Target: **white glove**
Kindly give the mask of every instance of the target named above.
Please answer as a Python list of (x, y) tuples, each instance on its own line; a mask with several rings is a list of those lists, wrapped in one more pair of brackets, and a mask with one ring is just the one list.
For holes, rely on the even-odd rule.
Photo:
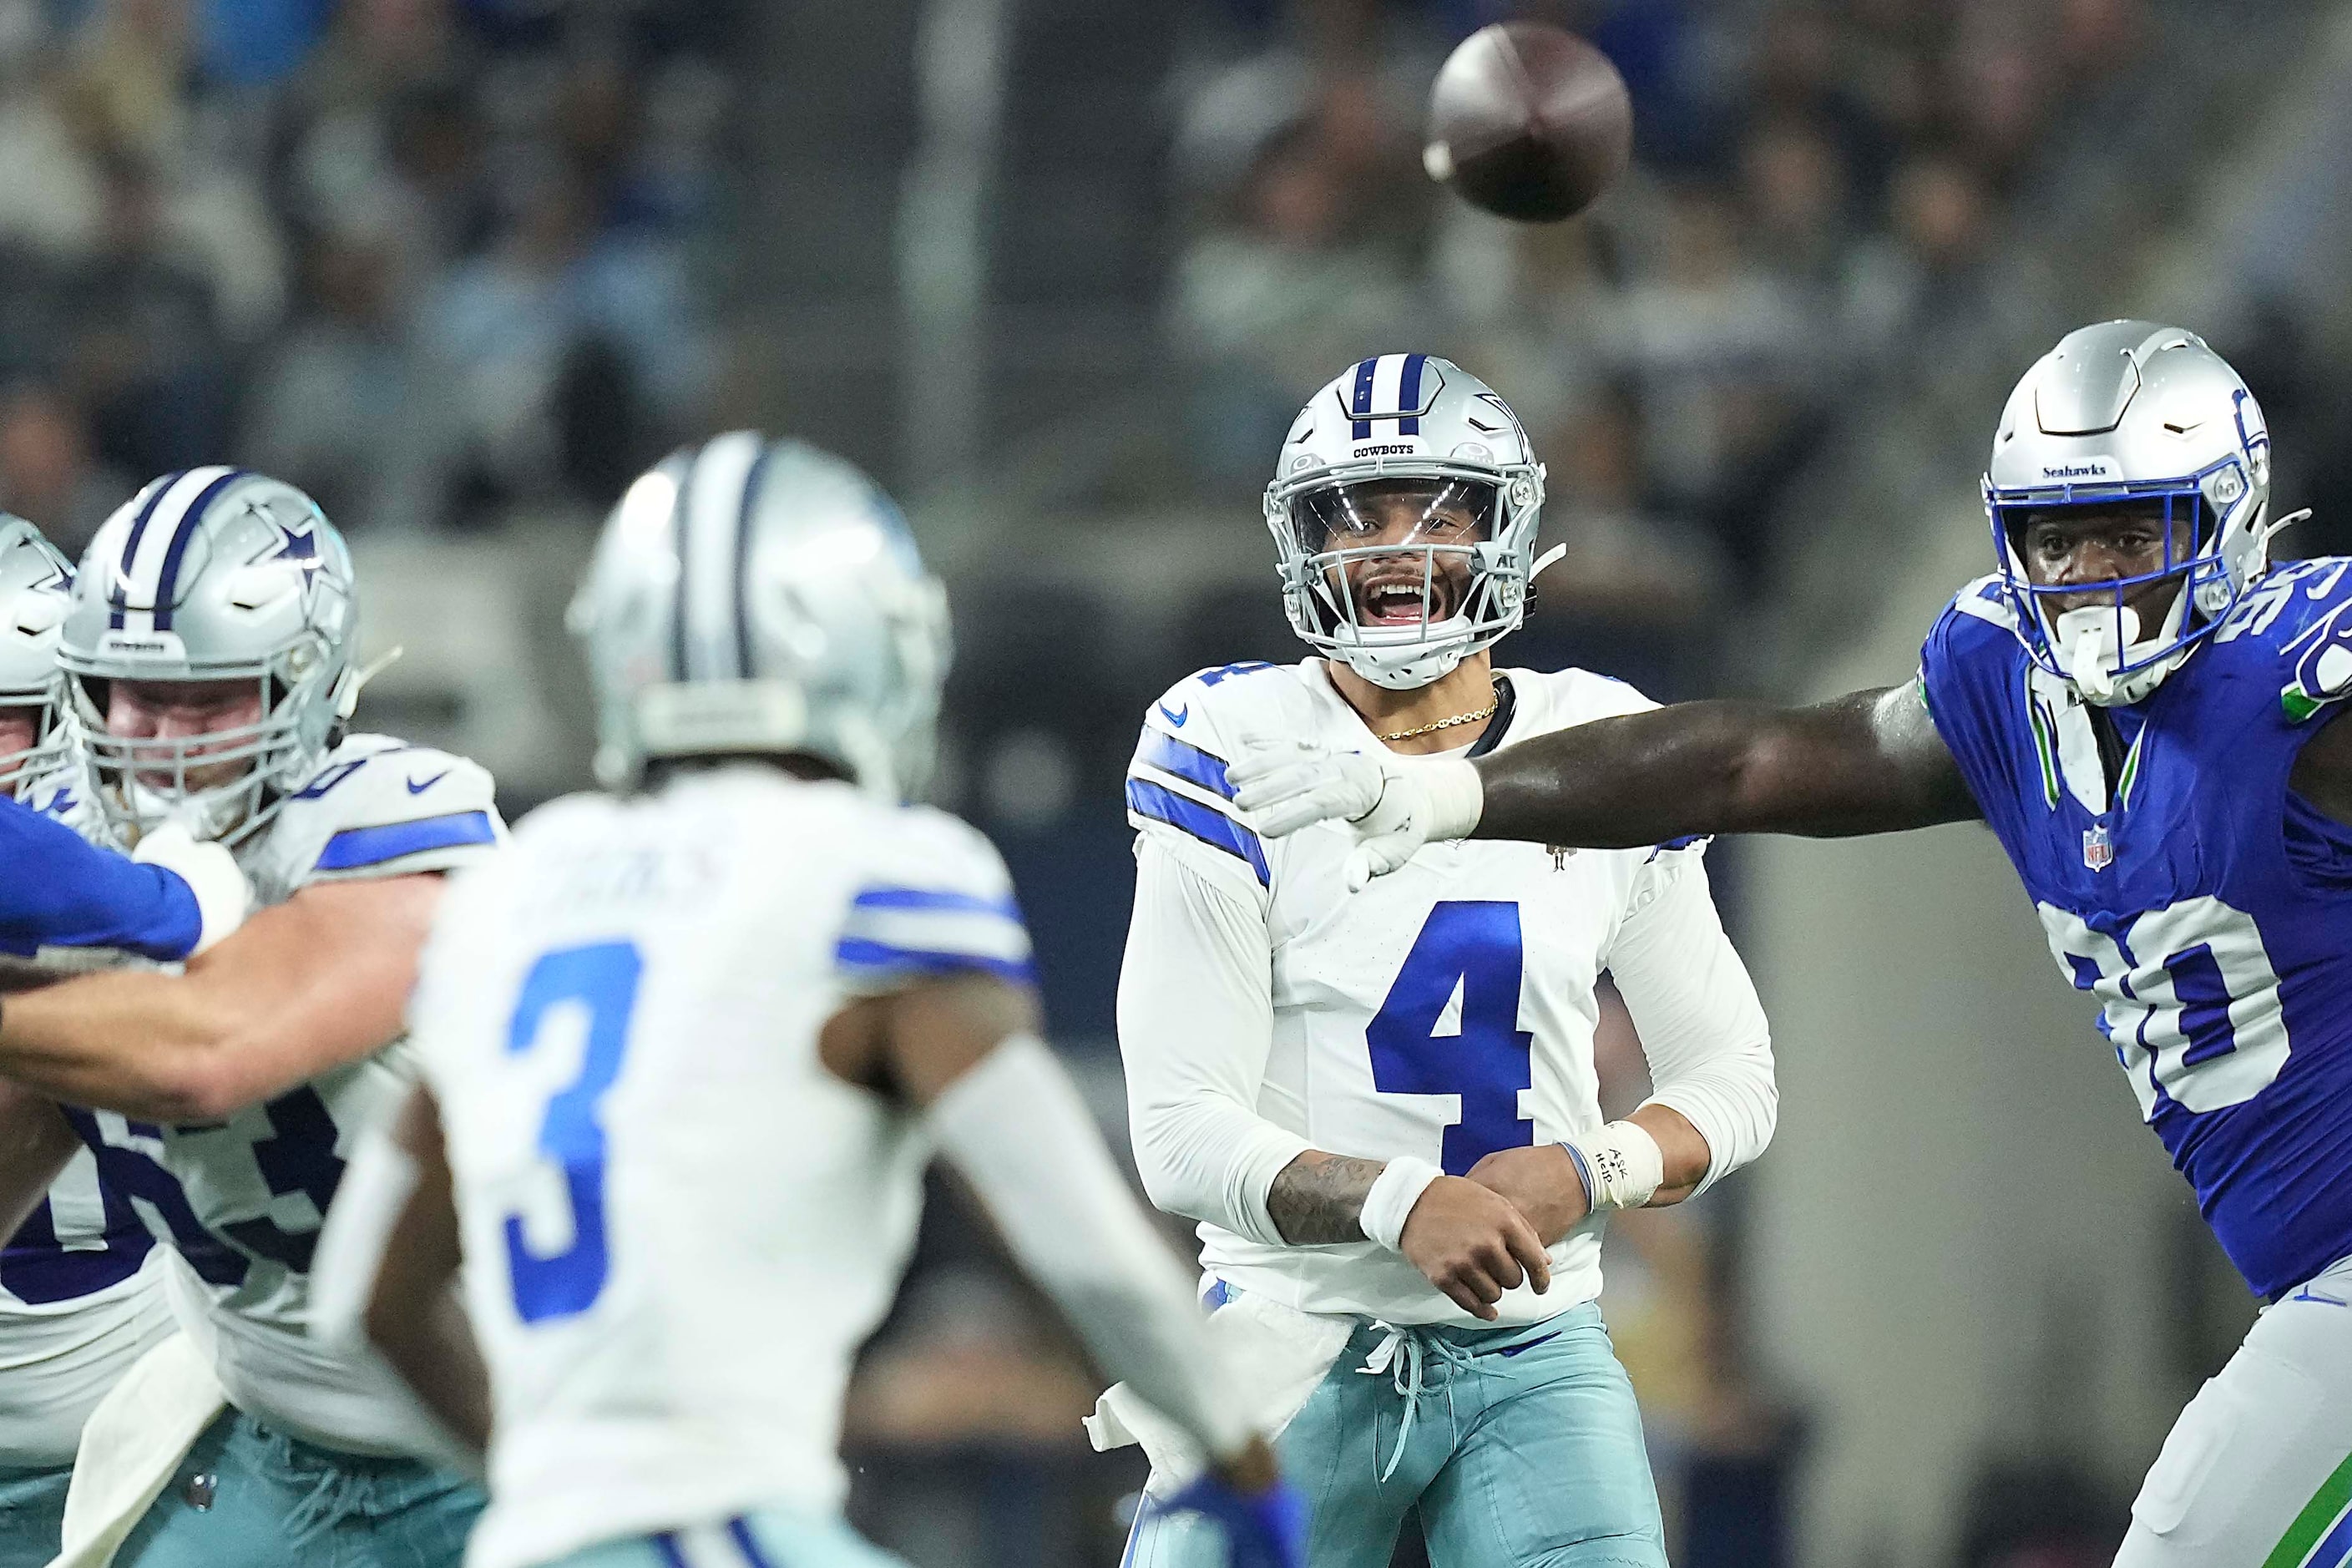
[(1475, 767), (1462, 758), (1418, 758), (1334, 751), (1317, 742), (1298, 741), (1247, 750), (1228, 770), (1228, 780), (1237, 787), (1235, 800), (1260, 833), (1279, 838), (1318, 821), (1345, 822), (1357, 841), (1345, 864), (1345, 879), (1351, 892), (1405, 864), (1426, 841), (1465, 837), (1476, 826), (1483, 805), (1483, 785)]
[(246, 918), (251, 904), (250, 888), (229, 850), (215, 843), (196, 841), (180, 824), (167, 823), (143, 835), (131, 858), (138, 862), (158, 866), (180, 877), (194, 895), (200, 916), (200, 936), (190, 956), (203, 952), (236, 931)]

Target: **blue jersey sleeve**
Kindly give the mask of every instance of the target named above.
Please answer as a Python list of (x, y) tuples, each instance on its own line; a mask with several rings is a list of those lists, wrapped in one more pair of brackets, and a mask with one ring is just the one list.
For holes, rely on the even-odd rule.
[(2018, 760), (2015, 713), (2024, 659), (2014, 634), (2014, 613), (1997, 579), (1985, 578), (1965, 587), (1938, 618), (1922, 647), (1917, 685), (1934, 724), (1982, 810), (1996, 813), (2015, 788)]
[(122, 948), (162, 962), (184, 958), (200, 940), (201, 920), (195, 898), (183, 879), (163, 868), (138, 864), (117, 853), (89, 845), (69, 827), (12, 799), (0, 798), (0, 950), (27, 956), (41, 946)]

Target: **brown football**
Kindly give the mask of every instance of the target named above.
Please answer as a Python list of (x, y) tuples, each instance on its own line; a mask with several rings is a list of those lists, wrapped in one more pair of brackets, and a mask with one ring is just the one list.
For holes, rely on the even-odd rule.
[(1529, 21), (1486, 26), (1457, 47), (1438, 73), (1432, 93), (1423, 164), (1433, 178), (1453, 186), (1475, 205), (1507, 218), (1531, 222), (1559, 221), (1580, 212), (1606, 190), (1628, 163), (1632, 136), (1632, 107), (1623, 80), (1611, 61), (1589, 42), (1562, 29)]

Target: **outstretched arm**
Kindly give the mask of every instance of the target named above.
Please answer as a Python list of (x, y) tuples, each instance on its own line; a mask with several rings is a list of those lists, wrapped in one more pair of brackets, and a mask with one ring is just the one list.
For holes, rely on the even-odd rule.
[(1485, 805), (1471, 836), (1594, 847), (1631, 847), (1696, 834), (1761, 832), (1840, 837), (1915, 828), (1980, 815), (1915, 684), (1857, 692), (1811, 707), (1789, 709), (1731, 700), (1690, 702), (1572, 727), (1501, 749), (1477, 763)]
[(439, 875), (420, 874), (314, 886), (257, 916), (181, 974), (119, 972), (77, 978), (0, 1003), (0, 1073), (59, 1100), (173, 1123), (215, 1121), (329, 1069), (369, 1055), (399, 1036), (419, 950), (443, 888)]

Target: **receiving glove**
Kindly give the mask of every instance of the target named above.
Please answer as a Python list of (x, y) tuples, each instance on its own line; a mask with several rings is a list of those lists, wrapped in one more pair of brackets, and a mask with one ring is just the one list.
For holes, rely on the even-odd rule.
[(1228, 1541), (1230, 1568), (1305, 1568), (1308, 1518), (1305, 1497), (1286, 1481), (1278, 1479), (1262, 1489), (1244, 1491), (1210, 1471), (1153, 1507), (1196, 1512), (1222, 1526)]
[(1235, 801), (1261, 834), (1280, 838), (1318, 821), (1340, 820), (1357, 839), (1345, 862), (1346, 884), (1352, 892), (1402, 866), (1429, 840), (1460, 838), (1475, 827), (1483, 805), (1483, 784), (1474, 765), (1459, 757), (1421, 758), (1335, 751), (1316, 741), (1297, 741), (1246, 750), (1228, 769), (1227, 779), (1236, 786)]
[(215, 843), (197, 841), (178, 824), (166, 824), (143, 835), (132, 856), (133, 860), (159, 868), (179, 878), (192, 892), (199, 912), (200, 932), (189, 956), (200, 954), (236, 930), (248, 913), (251, 900), (249, 886), (229, 850)]

